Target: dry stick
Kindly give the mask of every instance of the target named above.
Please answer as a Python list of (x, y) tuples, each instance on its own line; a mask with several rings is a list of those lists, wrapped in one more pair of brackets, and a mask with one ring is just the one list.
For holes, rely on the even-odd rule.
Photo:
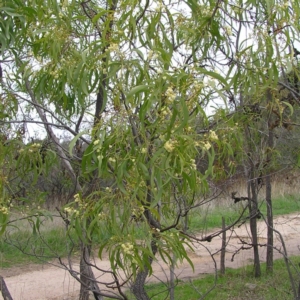
[(0, 290), (2, 294), (3, 299), (6, 300), (13, 300), (7, 287), (3, 277), (1, 275), (0, 278)]
[(294, 296), (294, 300), (298, 300), (300, 295), (297, 295), (297, 291), (291, 270), (290, 268), (288, 256), (285, 243), (281, 233), (273, 227), (270, 226), (263, 215), (262, 216), (263, 218), (268, 227), (272, 229), (275, 233), (277, 233), (279, 237), (283, 248), (283, 252), (284, 260), (288, 273)]

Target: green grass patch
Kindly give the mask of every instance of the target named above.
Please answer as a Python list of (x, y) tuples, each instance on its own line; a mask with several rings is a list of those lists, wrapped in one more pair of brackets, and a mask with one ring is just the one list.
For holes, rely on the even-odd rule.
[(241, 213), (237, 210), (231, 209), (230, 208), (226, 209), (218, 207), (219, 208), (215, 208), (204, 210), (206, 209), (200, 209), (197, 211), (191, 213), (189, 221), (189, 230), (193, 232), (198, 231), (203, 231), (214, 228), (221, 228), (222, 226), (222, 217), (224, 217), (226, 222), (226, 224), (230, 224), (237, 220), (240, 214)]
[[(274, 263), (274, 273), (270, 275), (263, 272), (262, 276), (258, 279), (253, 277), (253, 265), (238, 269), (227, 269), (225, 276), (220, 276), (215, 280), (215, 275), (208, 275), (200, 279), (196, 279), (184, 282), (182, 281), (177, 281), (175, 288), (175, 299), (186, 299), (193, 300), (200, 299), (208, 292), (205, 298), (209, 300), (222, 299), (243, 299), (282, 300), (294, 299), (288, 274), (283, 260), (276, 260)], [(152, 300), (162, 300), (169, 299), (169, 288), (167, 284), (160, 283), (158, 284), (151, 284), (146, 286), (146, 289), (149, 295)], [(297, 287), (300, 278), (300, 274), (293, 268), (293, 275)], [(294, 257), (290, 260), (297, 266), (300, 261), (300, 257)], [(262, 264), (262, 270), (265, 270), (265, 264)], [(135, 299), (130, 296), (129, 294), (130, 299)]]
[[(288, 196), (284, 196), (277, 198), (275, 198), (272, 203), (273, 209), (273, 215), (280, 215), (293, 213), (298, 212), (300, 212), (300, 203), (299, 196), (297, 195), (286, 195)], [(262, 201), (260, 208), (260, 210), (265, 216), (267, 212), (267, 210), (266, 201)]]
[[(246, 202), (242, 202), (237, 204), (233, 204), (229, 206), (221, 205), (217, 207), (205, 206), (201, 207), (197, 210), (193, 211), (190, 215), (189, 224), (189, 228), (192, 232), (199, 231), (203, 231), (214, 228), (222, 228), (222, 217), (224, 217), (226, 225), (232, 224), (234, 222), (238, 219), (246, 204)], [(295, 195), (289, 195), (273, 199), (272, 206), (273, 204), (273, 216), (293, 213), (300, 212), (300, 203), (299, 198)], [(266, 216), (267, 212), (266, 202), (263, 200), (259, 202), (259, 208), (262, 214)], [(248, 213), (247, 209), (244, 214), (245, 218)]]
[(72, 237), (72, 241), (67, 237), (65, 228), (58, 227), (47, 231), (34, 234), (29, 231), (18, 231), (2, 236), (0, 240), (0, 266), (3, 268), (8, 268), (15, 265), (27, 263), (41, 263), (59, 257), (65, 257), (71, 250), (73, 253), (78, 249), (77, 245), (76, 236)]

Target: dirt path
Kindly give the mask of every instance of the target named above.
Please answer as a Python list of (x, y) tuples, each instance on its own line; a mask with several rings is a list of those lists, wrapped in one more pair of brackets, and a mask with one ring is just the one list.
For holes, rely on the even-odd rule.
[[(57, 300), (65, 300), (78, 299), (79, 283), (65, 270), (47, 264), (45, 265), (30, 265), (1, 270), (0, 273), (4, 278), (14, 300), (44, 300), (48, 299)], [(197, 277), (202, 274), (213, 273), (215, 270), (215, 265), (208, 251), (213, 253), (218, 251), (221, 247), (221, 237), (216, 237), (210, 243), (206, 242), (201, 245), (197, 244), (194, 245), (194, 252), (190, 251), (190, 257), (194, 264), (195, 269), (194, 273), (189, 265), (186, 261), (178, 267), (175, 272), (180, 279), (185, 279), (193, 277)], [(274, 221), (275, 227), (283, 236), (287, 247), (288, 255), (300, 255), (300, 213), (277, 217)], [(230, 240), (226, 249), (226, 267), (235, 268), (249, 264), (252, 260), (252, 250), (243, 250), (236, 254), (233, 261), (231, 261), (233, 253), (241, 247), (241, 242), (237, 235), (245, 241), (249, 241), (249, 229), (246, 224), (241, 227), (236, 229)], [(151, 276), (148, 280), (153, 282), (160, 280), (166, 281), (169, 276), (169, 268), (160, 260), (154, 264), (154, 273), (156, 277)], [(266, 244), (266, 226), (263, 222), (259, 222), (258, 230), (261, 244)], [(100, 281), (109, 282), (112, 278), (106, 274), (104, 275), (99, 272), (94, 272)], [(105, 260), (100, 261), (96, 261), (98, 267), (105, 269), (109, 269), (109, 262)], [(274, 241), (276, 247), (281, 251), (282, 245), (276, 235)], [(266, 247), (260, 247), (260, 253), (262, 261), (265, 259)], [(219, 267), (219, 254), (214, 256), (217, 264)], [(276, 251), (274, 253), (275, 258), (280, 258), (281, 254)]]

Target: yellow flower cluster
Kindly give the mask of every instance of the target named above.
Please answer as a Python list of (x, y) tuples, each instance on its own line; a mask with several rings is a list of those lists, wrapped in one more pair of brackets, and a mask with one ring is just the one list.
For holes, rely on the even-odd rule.
[[(41, 145), (42, 144), (36, 143), (32, 143), (34, 144), (30, 145), (30, 149), (28, 151), (31, 153), (36, 152), (40, 149)], [(22, 149), (18, 152), (22, 153), (24, 150)]]
[(38, 148), (42, 145), (39, 143), (34, 143), (30, 146), (33, 148)]
[(167, 103), (171, 103), (175, 100), (176, 96), (176, 95), (172, 87), (168, 87), (165, 93), (165, 95), (167, 98)]
[(224, 29), (226, 33), (228, 36), (232, 36), (232, 28), (229, 26), (225, 26)]
[(164, 107), (161, 111), (161, 115), (164, 117), (169, 117), (167, 116), (171, 115), (171, 111), (168, 107)]
[(122, 248), (125, 254), (130, 255), (134, 255), (134, 253), (133, 248), (134, 248), (133, 244), (132, 244), (128, 242), (126, 243), (121, 245)]
[(203, 144), (203, 149), (207, 151), (211, 148), (211, 144), (208, 142), (207, 142)]
[(51, 75), (55, 78), (53, 79), (58, 79), (59, 77), (59, 71), (55, 70), (53, 71), (48, 72), (51, 74), (49, 75)]
[(141, 207), (135, 208), (132, 210), (132, 216), (133, 216), (138, 219), (139, 218), (141, 217), (144, 212), (144, 207), (140, 206)]
[(214, 131), (210, 131), (209, 136), (210, 139), (213, 140), (218, 140), (218, 136), (217, 135)]
[(196, 161), (195, 159), (192, 159), (190, 160), (191, 164), (191, 168), (195, 170), (197, 170), (197, 166)]
[(80, 195), (78, 193), (74, 195), (74, 201), (76, 202), (80, 202)]
[(156, 53), (152, 50), (151, 49), (148, 53), (148, 60), (155, 59), (159, 58), (158, 57), (158, 54)]
[(80, 210), (84, 210), (86, 209), (88, 205), (87, 203), (83, 203), (81, 198), (79, 194), (75, 194), (74, 197), (74, 202), (78, 204), (79, 208), (80, 209), (76, 209), (70, 206), (64, 208), (64, 211), (69, 214), (72, 215), (79, 216), (80, 212)]
[(113, 43), (107, 48), (106, 52), (107, 51), (118, 51), (119, 50), (119, 46), (117, 44)]
[(0, 212), (5, 215), (7, 215), (9, 211), (8, 208), (3, 206), (3, 207), (0, 208)]
[(107, 160), (111, 163), (115, 163), (116, 161), (116, 159), (111, 157)]
[(176, 146), (176, 142), (174, 141), (168, 140), (164, 145), (165, 150), (170, 153), (173, 152)]

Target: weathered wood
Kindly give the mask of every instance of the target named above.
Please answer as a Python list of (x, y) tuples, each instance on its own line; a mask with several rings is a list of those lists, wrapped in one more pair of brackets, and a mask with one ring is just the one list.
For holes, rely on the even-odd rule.
[(13, 299), (6, 285), (4, 278), (1, 275), (0, 277), (0, 290), (2, 294), (3, 299), (6, 300), (13, 300)]

